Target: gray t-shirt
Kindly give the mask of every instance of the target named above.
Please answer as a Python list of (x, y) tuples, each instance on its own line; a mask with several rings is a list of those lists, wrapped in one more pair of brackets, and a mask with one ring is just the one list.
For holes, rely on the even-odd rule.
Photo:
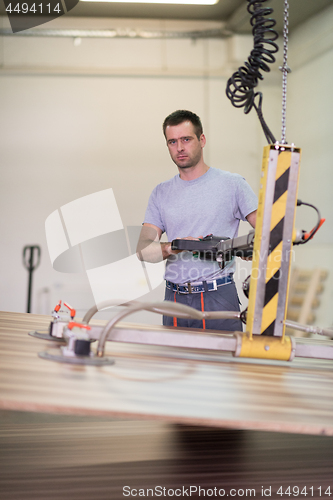
[[(257, 198), (253, 191), (244, 178), (239, 175), (214, 168), (210, 168), (205, 174), (194, 180), (184, 181), (177, 175), (171, 179), (156, 186), (149, 199), (144, 221), (146, 223), (154, 224), (167, 234), (168, 241), (178, 238), (205, 236), (209, 234), (233, 238), (238, 235), (239, 220), (245, 220), (246, 216), (257, 209)], [(222, 271), (217, 262), (204, 261), (194, 257), (191, 252), (185, 251), (167, 258), (165, 279), (177, 284), (201, 282), (214, 279), (234, 272), (234, 266), (232, 260)]]

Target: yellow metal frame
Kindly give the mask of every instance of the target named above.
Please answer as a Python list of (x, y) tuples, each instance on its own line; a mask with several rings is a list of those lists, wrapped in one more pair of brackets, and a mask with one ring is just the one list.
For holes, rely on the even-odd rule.
[(292, 247), (298, 187), (300, 156), (300, 149), (293, 146), (276, 144), (267, 146), (264, 149), (254, 245), (246, 329), (247, 333), (238, 335), (238, 356), (289, 360), (292, 356), (292, 342), (290, 338), (285, 336), (285, 329), (284, 322), (286, 315)]
[(235, 353), (235, 357), (241, 357), (263, 359), (269, 359), (287, 361), (292, 361), (295, 354), (295, 340), (288, 336), (280, 337), (270, 337), (262, 335), (252, 335), (248, 333), (235, 333), (237, 341), (237, 345)]

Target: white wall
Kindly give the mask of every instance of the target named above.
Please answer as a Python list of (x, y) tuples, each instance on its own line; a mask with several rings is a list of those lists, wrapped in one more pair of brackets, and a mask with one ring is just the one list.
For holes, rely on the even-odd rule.
[[(333, 125), (333, 101), (332, 97), (333, 79), (333, 5), (296, 30), (290, 37), (289, 64), (293, 71), (288, 78), (287, 119), (287, 137), (289, 142), (293, 142), (302, 149), (301, 169), (299, 187), (299, 199), (317, 206), (326, 221), (312, 241), (302, 247), (295, 249), (295, 265), (311, 269), (320, 267), (328, 270), (330, 274), (325, 284), (325, 292), (321, 299), (321, 306), (316, 314), (316, 323), (322, 326), (333, 325), (333, 288), (332, 284), (333, 274), (333, 213), (332, 192), (333, 172), (332, 149)], [(311, 229), (316, 223), (316, 213), (307, 207), (298, 207), (296, 222), (298, 228)]]
[[(72, 39), (7, 37), (2, 39), (2, 68), (0, 72), (1, 140), (1, 235), (2, 272), (1, 289), (1, 310), (25, 311), (28, 275), (22, 264), (21, 254), (24, 245), (37, 243), (42, 246), (42, 264), (34, 273), (33, 313), (47, 313), (59, 298), (67, 300), (82, 311), (94, 302), (85, 275), (64, 275), (53, 270), (48, 255), (44, 231), (44, 223), (49, 214), (64, 204), (83, 196), (112, 186), (124, 225), (141, 225), (149, 195), (156, 184), (176, 174), (176, 168), (169, 158), (161, 130), (161, 123), (166, 115), (178, 108), (192, 109), (202, 117), (207, 137), (206, 161), (215, 166), (242, 173), (257, 191), (261, 155), (256, 152), (259, 130), (254, 116), (248, 117), (233, 108), (225, 96), (226, 73), (231, 74), (227, 59), (227, 45), (225, 40), (137, 40), (122, 39), (106, 40), (82, 39), (81, 45), (75, 46)], [(162, 299), (163, 289), (162, 285), (154, 294), (150, 294), (146, 299)]]
[[(254, 190), (258, 191), (262, 146), (265, 142), (254, 111), (249, 116), (232, 107), (225, 95), (226, 80), (247, 56), (252, 47), (251, 37), (236, 37), (231, 40), (140, 40), (118, 39), (104, 40), (84, 39), (76, 47), (72, 39), (0, 37), (0, 75), (1, 259), (0, 306), (2, 310), (25, 312), (28, 275), (22, 264), (22, 247), (28, 244), (39, 244), (42, 248), (42, 263), (34, 275), (33, 313), (48, 313), (55, 300), (66, 299), (82, 311), (94, 301), (85, 275), (67, 275), (53, 271), (47, 252), (43, 223), (49, 214), (64, 204), (83, 196), (109, 187), (113, 187), (124, 225), (141, 225), (149, 194), (156, 184), (176, 174), (175, 167), (169, 159), (161, 131), (161, 123), (166, 115), (178, 108), (190, 108), (202, 117), (208, 141), (204, 156), (210, 165), (240, 173), (246, 177)], [(298, 102), (305, 116), (300, 118), (298, 105), (288, 112), (288, 129), (294, 143), (309, 146), (309, 155), (316, 156), (316, 143), (309, 145), (306, 133), (319, 136), (318, 121), (307, 123), (307, 112), (298, 87), (290, 78), (288, 104), (292, 107), (293, 98)], [(274, 133), (278, 134), (280, 119), (280, 83), (277, 69), (266, 77), (262, 87), (264, 94), (264, 114)], [(63, 18), (48, 23), (48, 27), (68, 27), (70, 22), (75, 27), (102, 27), (101, 20), (76, 20)], [(323, 112), (327, 119), (327, 127), (333, 130), (327, 102), (331, 79), (316, 98), (326, 97)], [(159, 22), (159, 27), (181, 29), (192, 23)], [(320, 197), (328, 199), (329, 185), (326, 178), (317, 183), (323, 187)], [(304, 151), (301, 177), (312, 175), (312, 167), (306, 164)], [(162, 299), (163, 285), (144, 299)], [(325, 143), (321, 155), (326, 157), (325, 169), (328, 170), (329, 143)], [(318, 69), (324, 82), (328, 78), (324, 60)], [(292, 77), (304, 84), (300, 67)], [(125, 25), (135, 22), (125, 20), (110, 20)], [(150, 28), (154, 21), (137, 21)], [(306, 82), (319, 76), (306, 73)], [(309, 90), (306, 103), (315, 98)], [(302, 266), (314, 263), (303, 258)], [(323, 57), (332, 56), (331, 48)], [(207, 22), (195, 25), (207, 28)]]

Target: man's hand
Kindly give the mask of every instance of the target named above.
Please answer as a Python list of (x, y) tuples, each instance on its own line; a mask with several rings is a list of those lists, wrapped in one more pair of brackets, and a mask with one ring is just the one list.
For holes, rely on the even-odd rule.
[[(171, 250), (171, 242), (159, 242), (162, 235), (162, 230), (156, 226), (149, 224), (143, 224), (137, 248), (137, 255), (140, 260), (155, 263), (167, 259), (169, 256), (177, 254), (184, 250)], [(199, 240), (203, 238), (202, 236), (196, 237), (189, 236), (184, 238), (176, 238), (180, 239)]]
[[(193, 237), (189, 236), (187, 237), (175, 238), (175, 240), (177, 239), (188, 240), (192, 240), (199, 241), (203, 239), (203, 237), (202, 235), (198, 237)], [(182, 249), (184, 250), (173, 250), (172, 253), (179, 253), (187, 250)], [(192, 251), (194, 252), (192, 252), (194, 256), (198, 255), (198, 252)]]
[[(189, 236), (187, 237), (178, 237), (174, 239), (178, 239), (193, 240), (199, 241), (203, 239), (203, 236), (193, 237)], [(182, 251), (184, 250), (179, 250)]]
[(253, 257), (254, 256), (249, 256), (251, 257), (239, 257), (243, 260), (248, 261), (252, 261)]

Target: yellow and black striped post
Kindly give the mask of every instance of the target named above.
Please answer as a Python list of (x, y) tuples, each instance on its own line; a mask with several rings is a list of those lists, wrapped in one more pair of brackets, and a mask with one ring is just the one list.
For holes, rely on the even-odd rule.
[(265, 146), (264, 150), (255, 236), (249, 300), (246, 329), (249, 334), (260, 334), (266, 336), (284, 337), (284, 321), (286, 317), (290, 269), (292, 253), (292, 240), (293, 236), (298, 185), (300, 158), (300, 149), (293, 146), (282, 144)]

